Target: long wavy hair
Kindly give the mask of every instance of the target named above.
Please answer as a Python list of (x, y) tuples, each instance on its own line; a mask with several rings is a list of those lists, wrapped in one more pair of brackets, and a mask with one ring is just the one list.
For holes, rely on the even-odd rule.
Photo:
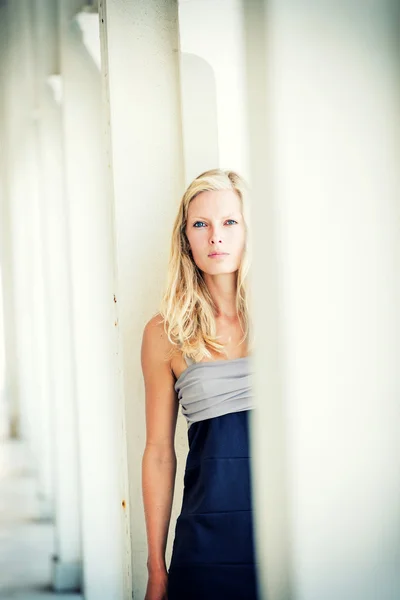
[(251, 330), (249, 311), (249, 278), (250, 260), (249, 233), (250, 225), (247, 186), (243, 178), (232, 170), (214, 169), (203, 173), (193, 180), (186, 190), (181, 200), (173, 229), (166, 288), (159, 311), (164, 321), (164, 327), (169, 339), (173, 346), (172, 353), (178, 349), (196, 362), (200, 361), (205, 357), (212, 358), (211, 349), (220, 354), (226, 354), (224, 346), (218, 341), (215, 318), (216, 308), (203, 277), (203, 273), (194, 262), (186, 232), (188, 209), (190, 203), (200, 192), (211, 191), (233, 190), (239, 196), (245, 226), (246, 238), (242, 259), (237, 274), (236, 299), (236, 308), (243, 334), (241, 342), (248, 338)]

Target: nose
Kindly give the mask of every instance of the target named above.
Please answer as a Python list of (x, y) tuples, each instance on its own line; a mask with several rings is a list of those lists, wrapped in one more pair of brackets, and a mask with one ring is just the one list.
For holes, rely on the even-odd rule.
[(210, 238), (210, 243), (215, 245), (216, 244), (222, 243), (222, 237), (220, 232), (216, 227), (212, 232)]

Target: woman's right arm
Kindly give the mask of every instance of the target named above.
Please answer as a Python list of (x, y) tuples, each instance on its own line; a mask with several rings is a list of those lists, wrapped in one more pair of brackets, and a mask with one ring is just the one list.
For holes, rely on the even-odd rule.
[(148, 585), (145, 600), (166, 600), (167, 572), (165, 560), (165, 553), (172, 506), (176, 468), (176, 458), (174, 446), (174, 440), (178, 407), (177, 397), (174, 388), (175, 379), (170, 365), (170, 361), (166, 359), (170, 346), (159, 315), (147, 323), (143, 333), (141, 359), (145, 386), (146, 406), (146, 443), (142, 463), (142, 485), (148, 547), (148, 559), (147, 563), (149, 575)]

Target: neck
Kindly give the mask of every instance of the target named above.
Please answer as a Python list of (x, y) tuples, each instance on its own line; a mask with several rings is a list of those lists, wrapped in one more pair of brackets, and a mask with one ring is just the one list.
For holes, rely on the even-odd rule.
[(236, 303), (237, 281), (237, 272), (233, 273), (214, 275), (204, 274), (204, 280), (216, 307), (216, 318), (223, 318), (236, 319), (237, 317)]

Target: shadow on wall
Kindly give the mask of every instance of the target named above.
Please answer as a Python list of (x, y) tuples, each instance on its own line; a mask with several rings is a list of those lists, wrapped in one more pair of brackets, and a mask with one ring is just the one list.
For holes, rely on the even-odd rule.
[(181, 53), (181, 88), (183, 141), (186, 185), (202, 172), (215, 167), (219, 165), (218, 124), (217, 115), (217, 100), (216, 81), (214, 71), (210, 64), (202, 58), (194, 54)]

